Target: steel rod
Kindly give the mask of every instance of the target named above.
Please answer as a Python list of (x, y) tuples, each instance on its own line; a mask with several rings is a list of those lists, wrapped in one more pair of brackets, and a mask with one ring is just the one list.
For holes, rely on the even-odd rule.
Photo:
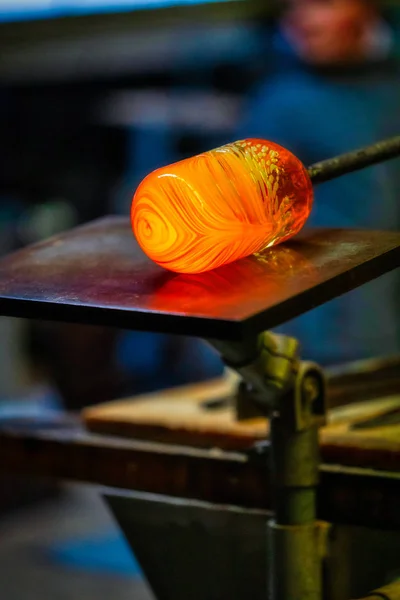
[(367, 167), (400, 156), (400, 136), (396, 136), (366, 147), (323, 161), (311, 165), (308, 170), (311, 179), (314, 184), (325, 182), (335, 178)]

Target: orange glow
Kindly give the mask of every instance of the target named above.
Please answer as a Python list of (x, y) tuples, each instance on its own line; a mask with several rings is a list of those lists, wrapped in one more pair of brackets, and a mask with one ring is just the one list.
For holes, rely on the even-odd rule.
[(304, 166), (292, 153), (272, 142), (254, 138), (236, 142), (159, 169), (149, 174), (140, 184), (134, 196), (131, 211), (132, 226), (139, 245), (150, 258), (164, 268), (181, 273), (197, 273), (204, 272), (247, 256), (284, 241), (298, 233), (305, 223), (311, 210), (313, 197), (312, 183)]

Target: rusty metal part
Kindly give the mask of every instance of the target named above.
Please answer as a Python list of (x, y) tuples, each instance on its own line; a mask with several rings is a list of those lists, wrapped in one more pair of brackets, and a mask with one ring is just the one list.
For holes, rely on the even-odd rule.
[(238, 340), (276, 326), (373, 279), (397, 267), (400, 262), (400, 233), (322, 229), (305, 231), (288, 243), (265, 251), (261, 256), (253, 256), (202, 275), (178, 275), (159, 268), (140, 251), (134, 239), (128, 218), (109, 217), (62, 234), (34, 246), (28, 247), (0, 260), (0, 315), (96, 324), (231, 340)]
[(314, 184), (325, 182), (338, 177), (393, 158), (400, 156), (400, 136), (396, 136), (379, 142), (374, 144), (312, 165), (308, 168), (309, 175)]

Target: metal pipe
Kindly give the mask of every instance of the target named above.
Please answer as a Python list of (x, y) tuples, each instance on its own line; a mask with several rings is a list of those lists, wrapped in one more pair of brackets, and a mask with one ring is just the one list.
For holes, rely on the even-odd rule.
[(308, 170), (311, 179), (314, 184), (325, 182), (335, 178), (396, 157), (400, 156), (400, 136), (396, 136), (369, 146), (311, 165)]
[(319, 538), (319, 529), (316, 519), (316, 490), (318, 482), (318, 431), (316, 426), (300, 431), (294, 432), (286, 417), (273, 416), (270, 422), (271, 450), (271, 462), (275, 500), (275, 518), (269, 522), (267, 526), (270, 555), (270, 600), (322, 600), (322, 568)]

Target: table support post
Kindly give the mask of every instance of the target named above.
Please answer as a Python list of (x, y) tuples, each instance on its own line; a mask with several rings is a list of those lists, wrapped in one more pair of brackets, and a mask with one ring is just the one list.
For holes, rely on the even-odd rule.
[(270, 465), (272, 492), (274, 499), (274, 518), (267, 525), (269, 551), (269, 600), (322, 600), (322, 546), (320, 536), (320, 529), (316, 520), (316, 491), (318, 483), (319, 454), (318, 429), (325, 421), (325, 379), (318, 365), (300, 361), (298, 357), (298, 344), (295, 339), (284, 336), (278, 336), (265, 332), (255, 340), (248, 340), (241, 345), (213, 342), (222, 355), (227, 365), (235, 369), (243, 378), (238, 391), (236, 402), (238, 418), (243, 420), (262, 416), (270, 418)]

